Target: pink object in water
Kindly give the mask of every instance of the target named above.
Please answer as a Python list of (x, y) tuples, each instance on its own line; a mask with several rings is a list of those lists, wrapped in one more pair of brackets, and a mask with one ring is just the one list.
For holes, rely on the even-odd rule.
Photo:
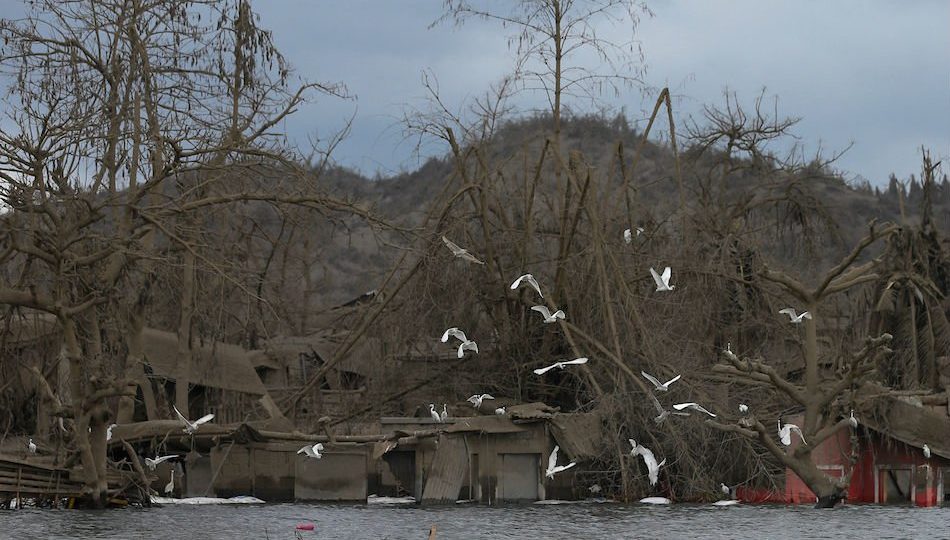
[(314, 524), (310, 523), (301, 523), (296, 525), (296, 530), (298, 530), (313, 531), (315, 527)]

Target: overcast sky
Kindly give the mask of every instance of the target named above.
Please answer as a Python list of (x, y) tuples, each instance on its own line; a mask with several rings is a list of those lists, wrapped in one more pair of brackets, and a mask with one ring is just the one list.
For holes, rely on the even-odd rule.
[[(721, 103), (723, 89), (730, 88), (748, 105), (765, 86), (768, 96), (778, 95), (781, 113), (804, 118), (795, 130), (807, 150), (814, 151), (820, 143), (827, 153), (853, 146), (837, 164), (849, 178), (857, 175), (882, 184), (893, 171), (903, 178), (920, 171), (919, 146), (928, 146), (937, 159), (950, 160), (950, 2), (940, 0), (735, 1), (657, 0), (648, 3), (655, 16), (642, 18), (637, 35), (645, 56), (647, 84), (657, 87), (668, 85), (678, 97), (674, 105), (680, 124), (708, 103)], [(304, 143), (308, 135), (331, 136), (355, 113), (351, 135), (335, 151), (335, 160), (370, 175), (412, 170), (419, 165), (398, 121), (406, 105), (420, 105), (424, 92), (420, 75), (427, 69), (438, 79), (443, 99), (454, 108), (477, 96), (511, 69), (514, 55), (507, 48), (505, 28), (476, 21), (459, 28), (447, 23), (430, 30), (426, 27), (441, 14), (442, 0), (272, 0), (253, 2), (264, 26), (273, 30), (277, 44), (301, 75), (311, 80), (344, 82), (356, 99), (350, 101), (322, 98), (286, 122), (287, 132)], [(618, 110), (622, 106), (632, 120), (643, 120), (651, 105), (635, 90), (619, 97), (608, 96), (607, 102)], [(0, 0), (0, 16), (15, 16), (23, 11), (19, 0)], [(430, 152), (442, 153), (446, 149), (429, 147)], [(620, 29), (604, 28), (605, 36)], [(535, 96), (533, 106), (544, 104)]]
[[(837, 165), (850, 176), (860, 175), (876, 183), (884, 182), (891, 171), (903, 178), (920, 170), (919, 145), (928, 146), (935, 157), (950, 160), (950, 1), (706, 1), (659, 0), (648, 3), (655, 16), (642, 18), (638, 33), (647, 66), (646, 81), (653, 86), (669, 85), (680, 98), (675, 105), (681, 118), (697, 112), (704, 103), (721, 103), (724, 87), (736, 91), (743, 102), (750, 103), (764, 86), (768, 95), (778, 95), (781, 113), (804, 118), (796, 130), (806, 148), (813, 151), (819, 144), (829, 152), (853, 146)], [(265, 25), (274, 29), (277, 42), (301, 73), (317, 80), (343, 81), (357, 98), (355, 103), (325, 100), (305, 110), (287, 125), (290, 132), (299, 135), (315, 131), (327, 136), (355, 111), (352, 133), (334, 154), (339, 161), (369, 174), (415, 168), (419, 162), (411, 157), (412, 143), (403, 142), (398, 119), (405, 104), (418, 104), (423, 94), (421, 72), (429, 69), (437, 76), (445, 99), (456, 105), (479, 94), (511, 68), (513, 55), (507, 49), (504, 29), (485, 23), (426, 28), (441, 13), (441, 0), (347, 1), (278, 0), (256, 4)], [(637, 120), (648, 105), (637, 91), (608, 101)]]

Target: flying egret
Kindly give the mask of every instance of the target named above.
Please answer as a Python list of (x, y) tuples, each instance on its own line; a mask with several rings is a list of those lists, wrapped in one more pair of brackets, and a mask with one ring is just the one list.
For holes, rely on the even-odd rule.
[(441, 417), (437, 411), (436, 412), (434, 404), (430, 403), (429, 406), (430, 411), (430, 415), (436, 422), (441, 423), (442, 421)]
[(541, 292), (540, 287), (538, 283), (532, 274), (524, 274), (516, 279), (511, 285), (510, 288), (513, 290), (517, 289), (523, 283), (525, 283), (534, 289), (538, 293), (541, 298), (543, 298), (543, 294)]
[(633, 230), (629, 228), (625, 229), (623, 233), (623, 238), (626, 244), (631, 244), (634, 237), (634, 230), (635, 230), (636, 236), (639, 237), (644, 231), (644, 229), (640, 227), (636, 227), (636, 228)]
[(150, 470), (154, 471), (157, 465), (168, 460), (179, 457), (176, 455), (167, 455), (159, 457), (157, 455), (155, 459), (146, 457), (144, 461), (147, 467), (148, 466)]
[(657, 286), (656, 290), (657, 292), (666, 291), (671, 291), (676, 287), (669, 284), (671, 276), (671, 267), (666, 267), (661, 275), (659, 274), (651, 267), (650, 272)]
[(208, 422), (214, 418), (215, 414), (208, 414), (193, 422), (191, 422), (184, 417), (177, 408), (173, 404), (173, 408), (178, 417), (179, 421), (184, 424), (183, 432), (189, 434), (193, 434), (199, 427), (201, 425)]
[(595, 494), (599, 493), (603, 490), (602, 489), (599, 485), (600, 484), (594, 484), (590, 486), (589, 485), (588, 489), (590, 493)]
[(171, 495), (174, 489), (174, 480), (175, 472), (174, 467), (171, 471), (170, 480), (168, 484), (164, 487), (164, 491), (166, 495)]
[(803, 322), (803, 319), (812, 319), (812, 315), (807, 311), (800, 314), (797, 314), (796, 310), (790, 307), (782, 309), (778, 312), (781, 314), (786, 314), (790, 317), (790, 322), (794, 324), (799, 324)]
[(500, 408), (496, 408), (494, 412), (495, 412), (496, 415), (505, 415), (506, 413), (506, 407), (498, 407)]
[(469, 340), (460, 343), (457, 353), (457, 357), (460, 359), (463, 358), (466, 350), (473, 351), (477, 354), (478, 352), (478, 348), (476, 342)]
[(639, 502), (644, 504), (659, 505), (666, 505), (671, 503), (670, 499), (663, 497), (645, 497), (647, 498), (640, 499)]
[(450, 241), (444, 234), (441, 238), (444, 243), (452, 252), (455, 257), (474, 263), (484, 265), (485, 263), (478, 259), (465, 249)]
[(923, 453), (925, 458), (929, 459), (931, 456), (931, 451), (928, 445), (924, 444), (922, 450), (923, 448)]
[(852, 428), (857, 428), (858, 426), (858, 421), (854, 415), (854, 413), (853, 409), (851, 409), (850, 414), (850, 416), (848, 420)]
[(649, 449), (644, 446), (640, 445), (633, 439), (628, 439), (628, 440), (632, 447), (630, 454), (633, 457), (640, 454), (648, 470), (648, 475), (651, 486), (655, 485), (658, 479), (659, 468), (666, 463), (665, 457), (661, 462), (657, 463), (654, 453)]
[(588, 358), (582, 357), (569, 361), (557, 362), (551, 365), (546, 367), (533, 370), (535, 374), (542, 375), (547, 372), (555, 368), (563, 369), (569, 365), (575, 365), (584, 364), (588, 362)]
[(807, 445), (807, 443), (804, 439), (802, 431), (797, 425), (791, 424), (784, 424), (783, 426), (780, 419), (778, 423), (779, 427), (779, 431), (778, 431), (780, 439), (783, 445), (787, 446), (791, 446), (791, 432), (794, 431), (798, 433), (803, 443)]
[(36, 445), (30, 437), (28, 444), (28, 448), (30, 452), (31, 453), (35, 454), (37, 450), (37, 446)]
[(299, 454), (303, 453), (308, 457), (318, 459), (322, 458), (321, 450), (322, 451), (324, 447), (321, 443), (317, 443), (309, 446), (309, 444), (299, 449), (296, 453)]
[(739, 404), (739, 410), (741, 414), (747, 414), (749, 409), (749, 407), (745, 404)]
[(650, 393), (650, 397), (654, 405), (658, 412), (658, 416), (654, 417), (654, 421), (658, 424), (662, 423), (665, 419), (671, 415), (684, 416), (689, 416), (689, 413), (687, 413), (676, 411), (671, 411), (664, 408), (654, 394)]
[(570, 462), (568, 465), (562, 466), (557, 466), (557, 457), (559, 446), (555, 446), (549, 457), (548, 464), (545, 474), (547, 478), (553, 478), (555, 474), (559, 473), (576, 465), (575, 461)]
[(475, 394), (466, 400), (474, 405), (472, 406), (476, 409), (480, 408), (484, 399), (489, 399), (494, 400), (495, 398), (489, 394)]
[(460, 330), (456, 327), (452, 327), (447, 329), (444, 333), (441, 338), (441, 342), (446, 343), (450, 337), (454, 337), (458, 339), (462, 342), (469, 341), (465, 334)]
[(552, 314), (549, 309), (545, 306), (541, 305), (536, 305), (531, 307), (531, 309), (540, 313), (544, 318), (543, 323), (548, 324), (557, 322), (558, 318), (562, 320), (566, 318), (565, 314), (562, 310), (558, 309)]
[(440, 420), (441, 422), (445, 422), (449, 416), (448, 415), (447, 408), (446, 404), (443, 404), (443, 409), (440, 415)]
[(110, 425), (109, 425), (107, 429), (106, 436), (106, 440), (109, 441), (111, 440), (113, 431), (114, 428), (118, 425), (114, 423)]
[(673, 383), (677, 381), (681, 378), (681, 375), (677, 375), (677, 376), (662, 384), (658, 379), (642, 370), (641, 372), (642, 376), (644, 377), (654, 385), (656, 390), (665, 392), (669, 390), (668, 386)]
[(716, 415), (698, 404), (693, 402), (674, 404), (673, 408), (678, 411), (682, 411), (685, 409), (692, 409), (706, 414), (712, 417), (716, 417)]

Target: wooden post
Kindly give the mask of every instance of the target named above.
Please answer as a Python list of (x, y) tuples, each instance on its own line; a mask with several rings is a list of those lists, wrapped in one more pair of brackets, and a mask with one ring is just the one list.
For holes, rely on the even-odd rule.
[(20, 487), (22, 468), (18, 466), (17, 471), (17, 479), (16, 492), (17, 508), (18, 510), (22, 508), (22, 503), (20, 493)]

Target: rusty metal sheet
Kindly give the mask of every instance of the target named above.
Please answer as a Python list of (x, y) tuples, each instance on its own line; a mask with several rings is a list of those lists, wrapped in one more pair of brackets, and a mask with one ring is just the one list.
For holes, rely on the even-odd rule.
[(428, 472), (423, 492), (422, 503), (454, 502), (458, 498), (468, 466), (468, 456), (464, 441), (461, 436), (442, 435), (439, 439), (437, 448), (433, 462)]

